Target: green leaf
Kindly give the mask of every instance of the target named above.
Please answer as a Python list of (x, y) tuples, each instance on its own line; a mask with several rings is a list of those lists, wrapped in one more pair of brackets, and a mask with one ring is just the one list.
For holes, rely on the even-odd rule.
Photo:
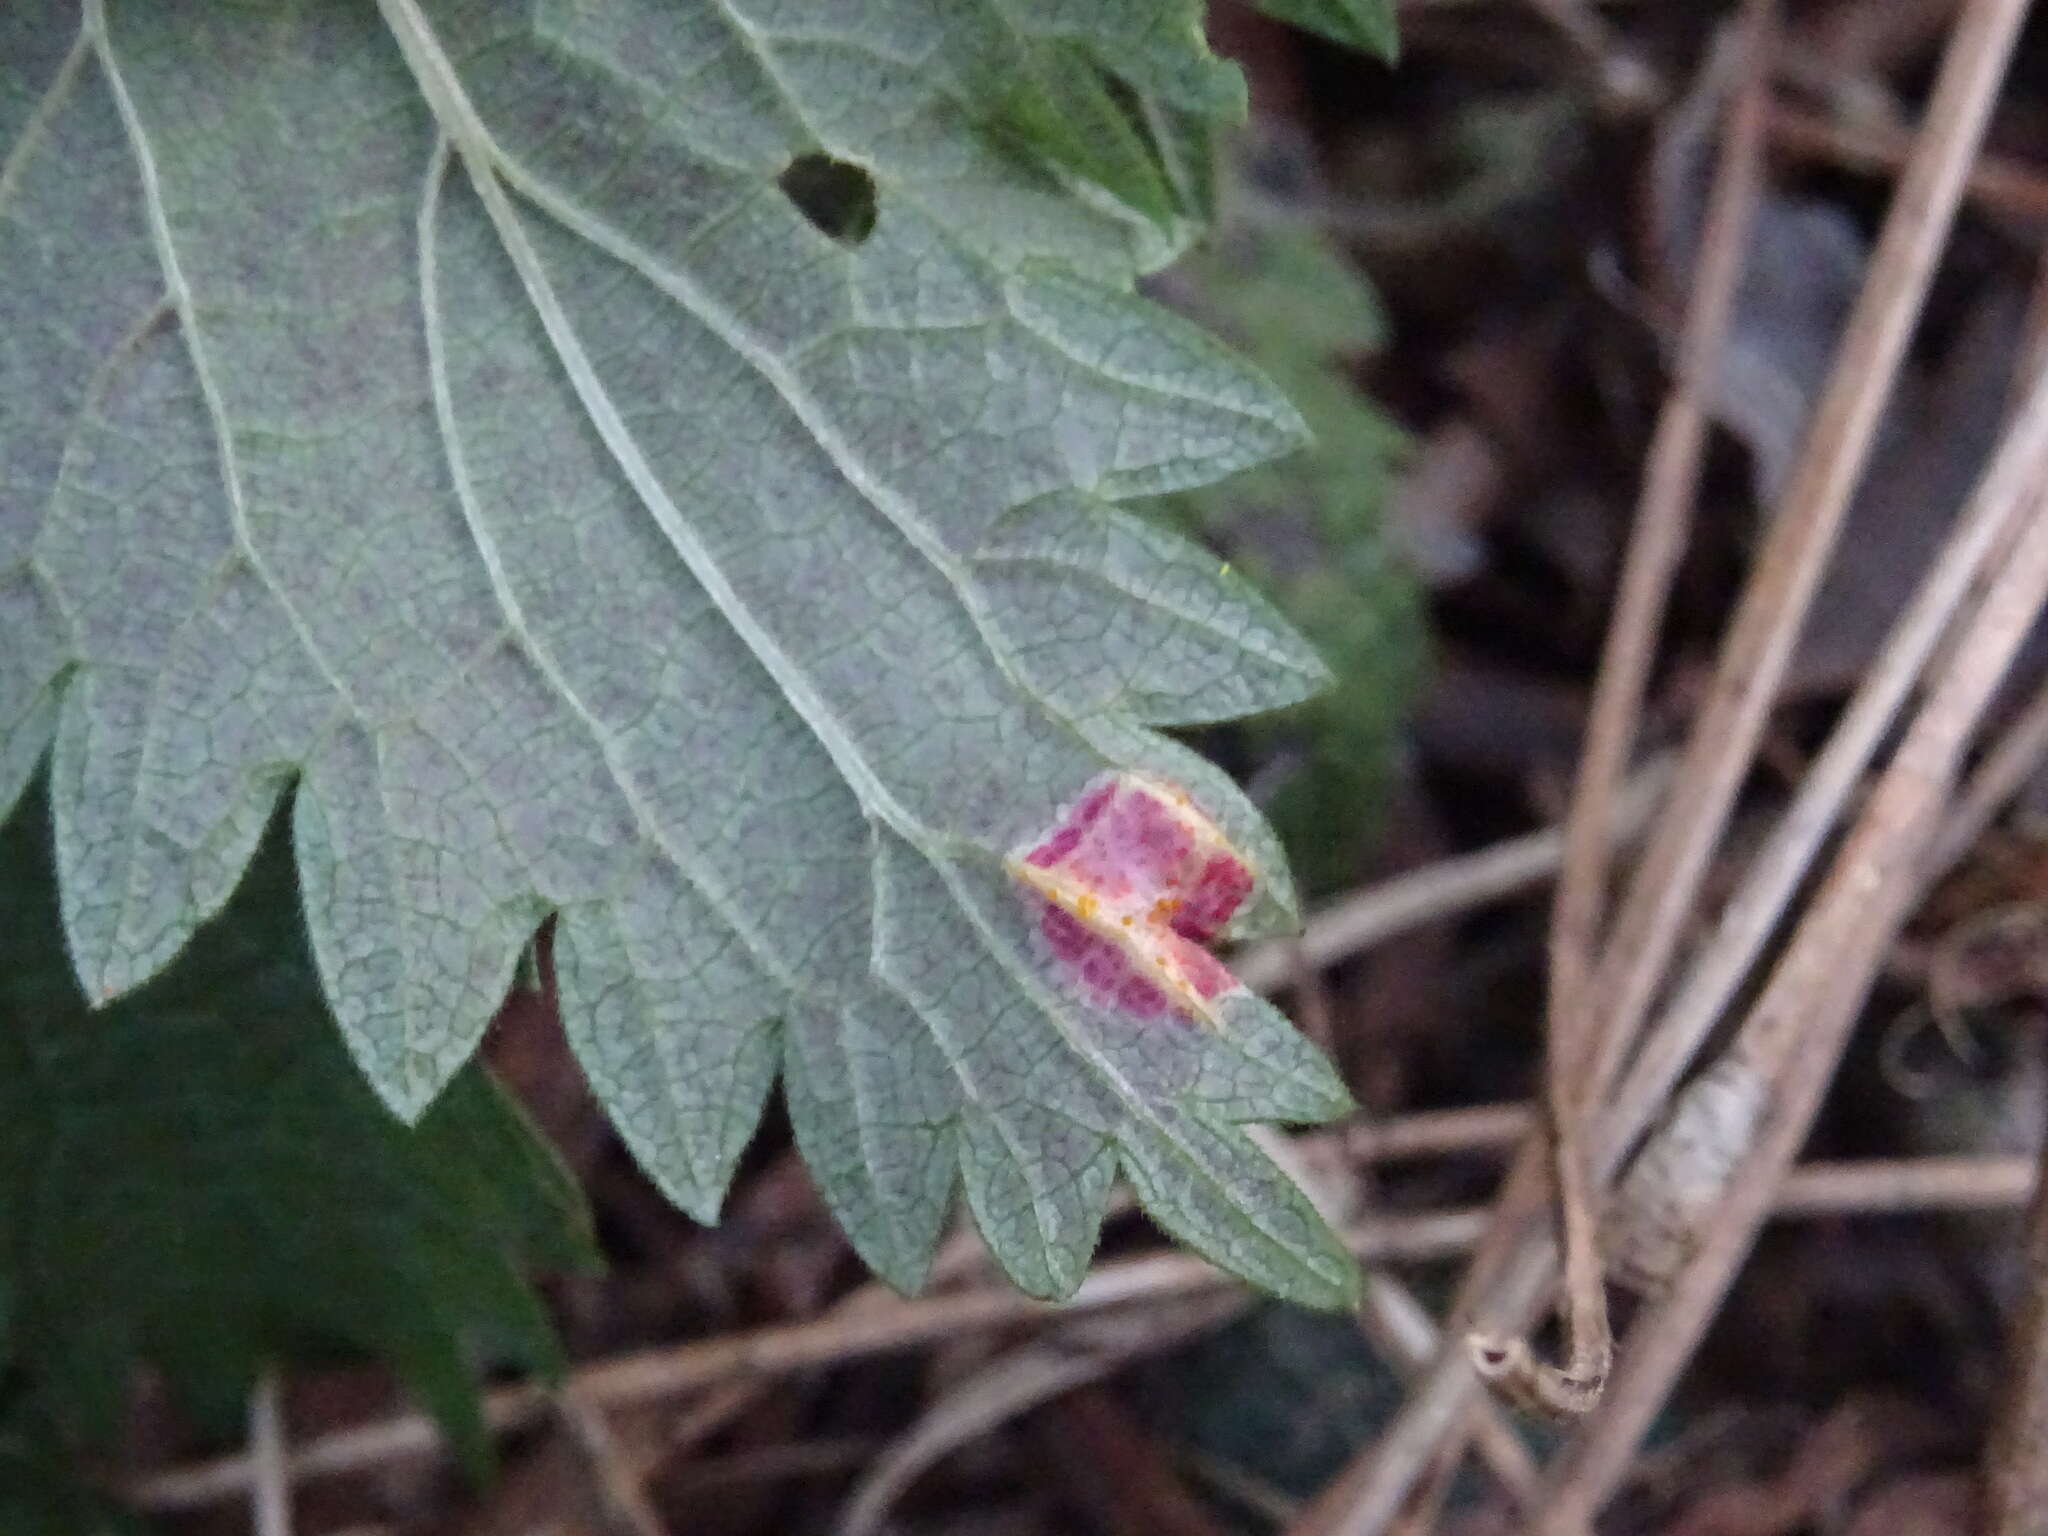
[(1186, 311), (1244, 347), (1290, 395), (1314, 430), (1313, 446), (1280, 462), (1258, 466), (1218, 484), (1162, 499), (1153, 509), (1161, 521), (1203, 538), (1272, 596), (1279, 613), (1305, 633), (1335, 673), (1335, 686), (1289, 712), (1248, 726), (1265, 760), (1297, 763), (1265, 803), (1285, 842), (1302, 851), (1302, 876), (1312, 889), (1325, 892), (1357, 881), (1360, 855), (1375, 828), (1403, 712), (1420, 671), (1423, 629), (1419, 586), (1389, 543), (1381, 512), (1404, 436), (1357, 386), (1350, 366), (1383, 342), (1384, 323), (1373, 292), (1348, 258), (1314, 228), (1271, 217), (1231, 223), (1161, 279)]
[(0, 1530), (43, 1536), (141, 1536), (147, 1528), (114, 1505), (82, 1472), (66, 1452), (54, 1427), (42, 1421), (24, 1404), (17, 1403), (0, 1412)]
[(340, 1346), (385, 1356), (476, 1462), (485, 1450), (475, 1388), (475, 1354), (542, 1370), (559, 1364), (551, 1332), (520, 1266), (585, 1267), (595, 1262), (579, 1193), (560, 1164), (480, 1068), (462, 1072), (417, 1129), (407, 1130), (384, 1111), (351, 1064), (328, 1020), (299, 926), (288, 847), (275, 837), (224, 914), (202, 929), (170, 972), (101, 1011), (89, 1011), (63, 958), (42, 795), (34, 795), (0, 832), (0, 1289), (8, 1295), (15, 1370), (53, 1421), (90, 1440), (117, 1426), (133, 1364), (145, 1358), (168, 1370), (201, 1415), (231, 1422), (262, 1363)]
[(1341, 43), (1374, 53), (1390, 64), (1398, 58), (1398, 30), (1395, 0), (1254, 0), (1258, 8), (1273, 17), (1319, 33)]
[(988, 125), (996, 134), (1097, 185), (1166, 227), (1182, 209), (1155, 151), (1115, 91), (1113, 82), (1096, 71), (1084, 55), (1071, 50), (1048, 59), (1045, 74), (1016, 76), (992, 83)]
[[(1051, 496), (1020, 506), (996, 525), (975, 558), (991, 606), (1013, 634), (1016, 664), (1042, 697), (1076, 716), (1119, 713), (1137, 720), (1176, 722), (1232, 718), (1318, 692), (1331, 681), (1327, 666), (1254, 589), (1203, 551), (1127, 513), (1074, 496)], [(1106, 608), (1112, 627), (1101, 627)]]
[[(800, 1141), (859, 1250), (899, 1285), (918, 1281), (956, 1181), (1019, 1283), (1054, 1294), (1075, 1283), (1113, 1166), (1199, 1144), (1208, 1202), (1258, 1223), (1275, 1182), (1232, 1123), (1342, 1101), (1324, 1064), (1289, 1048), (1213, 1105), (1199, 1087), (1252, 1059), (1232, 1035), (1114, 1018), (1053, 970), (1004, 859), (1106, 769), (1180, 760), (1153, 728), (1297, 700), (1321, 674), (1274, 614), (1108, 505), (1199, 485), (1298, 442), (1299, 417), (1255, 370), (1130, 290), (1175, 244), (1152, 215), (1201, 196), (1177, 155), (1243, 99), (1236, 73), (1206, 52), (1193, 0), (797, 0), (432, 0), (186, 8), (130, 0), (14, 0), (0, 12), (0, 781), (9, 791), (49, 741), (65, 936), (90, 996), (118, 997), (156, 974), (230, 894), (285, 784), (313, 951), (349, 1048), (388, 1105), (416, 1117), (471, 1053), (538, 921), (555, 912), (564, 1024), (593, 1086), (643, 1165), (687, 1211), (712, 1218), (780, 1064)], [(1137, 130), (1100, 166), (1017, 124), (991, 83), (1053, 80), (1078, 57)], [(1219, 774), (1176, 771), (1268, 876), (1252, 911), (1271, 927), (1292, 918), (1285, 869), (1256, 814)], [(1327, 1297), (1330, 1238), (1291, 1228), (1260, 1276)], [(1063, 518), (1056, 600), (1021, 574)], [(1209, 1220), (1185, 1226), (1221, 1258), (1252, 1250)], [(1149, 144), (1158, 187), (1131, 179)]]

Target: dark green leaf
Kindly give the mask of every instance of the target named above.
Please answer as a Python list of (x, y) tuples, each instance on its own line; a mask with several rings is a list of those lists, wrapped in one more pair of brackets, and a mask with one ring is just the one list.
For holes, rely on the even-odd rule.
[(482, 1448), (474, 1381), (481, 1358), (547, 1370), (557, 1363), (551, 1331), (521, 1272), (524, 1263), (566, 1268), (594, 1262), (579, 1195), (563, 1169), (480, 1068), (463, 1071), (416, 1130), (391, 1119), (353, 1067), (324, 1009), (299, 922), (287, 846), (274, 838), (225, 912), (200, 930), (177, 965), (136, 993), (89, 1012), (64, 959), (41, 796), (33, 795), (0, 833), (0, 1286), (10, 1296), (15, 1370), (55, 1420), (92, 1439), (112, 1430), (136, 1361), (162, 1365), (201, 1414), (233, 1421), (260, 1364), (340, 1347), (385, 1356), (475, 1458)]
[(0, 1530), (18, 1536), (142, 1536), (146, 1528), (118, 1507), (83, 1476), (53, 1427), (40, 1420), (26, 1403), (16, 1402), (0, 1412)]
[(1336, 686), (1294, 709), (1247, 726), (1268, 759), (1294, 759), (1266, 806), (1313, 889), (1330, 890), (1358, 879), (1360, 852), (1375, 827), (1400, 720), (1421, 665), (1420, 590), (1387, 539), (1381, 512), (1403, 436), (1356, 385), (1350, 366), (1381, 343), (1384, 326), (1373, 293), (1345, 255), (1308, 224), (1248, 221), (1228, 227), (1173, 269), (1165, 281), (1189, 311), (1243, 346), (1293, 398), (1315, 434), (1311, 448), (1159, 504), (1165, 519), (1206, 539), (1273, 598), (1282, 615), (1306, 635), (1336, 675)]

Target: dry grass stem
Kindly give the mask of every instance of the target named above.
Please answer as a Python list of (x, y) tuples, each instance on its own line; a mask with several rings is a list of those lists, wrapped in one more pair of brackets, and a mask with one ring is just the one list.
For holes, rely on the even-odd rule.
[(1708, 422), (1704, 391), (1715, 376), (1761, 193), (1763, 110), (1777, 23), (1775, 4), (1760, 0), (1746, 6), (1737, 38), (1743, 81), (1734, 97), (1708, 205), (1701, 257), (1679, 347), (1676, 373), (1653, 436), (1612, 620), (1606, 635), (1567, 823), (1564, 859), (1550, 926), (1545, 1099), (1563, 1251), (1565, 1360), (1560, 1367), (1536, 1359), (1520, 1339), (1475, 1340), (1481, 1367), (1519, 1395), (1557, 1412), (1583, 1413), (1597, 1401), (1611, 1361), (1612, 1344), (1598, 1236), (1597, 1189), (1584, 1136), (1594, 1098), (1601, 1026), (1591, 989), (1615, 839), (1615, 801), (1634, 743), (1674, 572), (1687, 543)]
[(1599, 16), (1591, 0), (1523, 0), (1526, 5), (1556, 29), (1586, 61), (1592, 71), (1602, 104), (1612, 112), (1632, 114), (1646, 111), (1658, 104), (1664, 93), (1661, 81), (1645, 62), (1624, 50), (1610, 25)]
[(1502, 1148), (1518, 1142), (1535, 1123), (1531, 1107), (1521, 1103), (1501, 1103), (1438, 1111), (1419, 1112), (1376, 1122), (1361, 1122), (1343, 1132), (1347, 1149), (1353, 1159), (1366, 1162), (1388, 1162)]
[[(1589, 1151), (1580, 1139), (1593, 1086), (1588, 1071), (1602, 1053), (1592, 972), (1614, 843), (1615, 784), (1633, 744), (1672, 576), (1686, 542), (1706, 423), (1700, 390), (1715, 371), (1761, 190), (1762, 123), (1776, 23), (1774, 6), (1753, 2), (1709, 69), (1739, 75), (1706, 209), (1697, 281), (1681, 334), (1676, 375), (1655, 432), (1595, 692), (1586, 741), (1574, 787), (1563, 873), (1551, 930), (1546, 1093), (1556, 1195), (1567, 1252), (1565, 1369), (1545, 1367), (1511, 1331), (1488, 1330), (1473, 1339), (1475, 1362), (1514, 1397), (1544, 1410), (1580, 1411), (1591, 1404), (1611, 1357)], [(1532, 1142), (1508, 1179), (1487, 1238), (1468, 1269), (1452, 1314), (1453, 1326), (1463, 1326), (1514, 1245), (1529, 1229), (1546, 1200), (1542, 1142)], [(1427, 1529), (1449, 1487), (1476, 1407), (1445, 1419), (1417, 1494), (1408, 1500), (1409, 1528)], [(1342, 1522), (1351, 1479), (1370, 1475), (1363, 1457), (1316, 1503), (1316, 1517)]]
[(1665, 1303), (1650, 1314), (1616, 1384), (1613, 1401), (1554, 1465), (1549, 1485), (1561, 1520), (1596, 1510), (1625, 1470), (1640, 1435), (1665, 1397), (1754, 1236), (1774, 1182), (1803, 1138), (1874, 970), (1921, 886), (1916, 876), (1971, 727), (2048, 596), (2048, 508), (2042, 509), (2000, 577), (1892, 763), (1735, 1043), (1734, 1056), (1773, 1088), (1773, 1109), (1758, 1147), (1742, 1162), (1701, 1248)]
[(556, 1395), (553, 1404), (555, 1414), (585, 1474), (607, 1536), (664, 1536), (665, 1527), (643, 1487), (643, 1471), (632, 1466), (600, 1412), (570, 1390)]
[(716, 1387), (685, 1408), (670, 1425), (663, 1453), (665, 1458), (683, 1456), (712, 1438), (759, 1401), (766, 1388), (760, 1382), (739, 1382)]
[(1139, 1358), (1177, 1348), (1239, 1316), (1248, 1299), (1240, 1292), (1226, 1291), (1189, 1298), (1172, 1306), (1123, 1315), (1131, 1325), (1114, 1339), (1074, 1329), (1025, 1344), (994, 1358), (946, 1391), (867, 1467), (838, 1520), (836, 1536), (876, 1536), (886, 1529), (895, 1503), (925, 1471), (948, 1454), (1038, 1406), (1112, 1374)]
[(1774, 1218), (1933, 1210), (2011, 1209), (2025, 1202), (2033, 1186), (2033, 1171), (2026, 1158), (2013, 1155), (1955, 1155), (1903, 1160), (1863, 1160), (1808, 1164), (1787, 1180), (1770, 1212)]
[[(1441, 1334), (1430, 1314), (1398, 1278), (1380, 1269), (1367, 1273), (1359, 1318), (1361, 1327), (1380, 1354), (1408, 1380), (1425, 1370), (1441, 1348)], [(1533, 1513), (1541, 1474), (1528, 1447), (1509, 1421), (1492, 1403), (1483, 1403), (1475, 1422), (1474, 1447), (1516, 1509), (1525, 1517)]]
[(1108, 1373), (1117, 1362), (1105, 1357), (1035, 1344), (1001, 1357), (931, 1404), (909, 1431), (870, 1461), (836, 1524), (836, 1536), (874, 1536), (883, 1529), (894, 1504), (922, 1472), (949, 1453), (1023, 1413)]
[(1931, 854), (1927, 878), (1931, 880), (1947, 872), (1973, 847), (2002, 809), (2025, 785), (2048, 756), (2048, 683), (2044, 683), (1999, 737), (1972, 772), (1950, 808)]
[(1769, 708), (1858, 481), (1977, 151), (2024, 7), (2023, 0), (1971, 0), (1951, 37), (1920, 139), (1897, 188), (1883, 231), (1801, 449), (1724, 639), (1709, 692), (1694, 726), (1672, 795), (1632, 881), (1596, 978), (1600, 1049), (1592, 1081), (1608, 1082), (1631, 1047), (1650, 998), (1664, 977), (1742, 780), (1749, 770)]
[(2048, 503), (2038, 503), (2028, 526), (1931, 686), (1927, 697), (1738, 1034), (1729, 1055), (1769, 1086), (1770, 1101), (1757, 1143), (1737, 1166), (1720, 1206), (1668, 1295), (1639, 1322), (1600, 1413), (1588, 1420), (1549, 1470), (1543, 1532), (1571, 1530), (1597, 1512), (1625, 1473), (1640, 1441), (1720, 1302), (1808, 1129), (1875, 971), (1922, 887), (1919, 876), (1969, 738), (2009, 664), (2048, 600)]
[[(1596, 1156), (1603, 1177), (1626, 1156), (1634, 1137), (1662, 1104), (1747, 975), (1915, 682), (1965, 605), (1984, 590), (1986, 566), (2008, 549), (2031, 515), (2037, 489), (2048, 477), (2048, 374), (2037, 374), (2001, 444), (1940, 552), (1765, 846), (1757, 853), (1710, 940), (1700, 951), (1616, 1093)], [(2034, 722), (2031, 709), (1997, 745), (1948, 817), (1942, 840), (1975, 835), (2048, 742), (2048, 720)], [(1674, 1213), (1712, 1207), (1725, 1183), (1726, 1169), (1679, 1169), (1671, 1188), (1630, 1188), (1630, 1201), (1637, 1223), (1664, 1207)], [(1710, 1121), (1736, 1080), (1718, 1067), (1702, 1078), (1683, 1103), (1696, 1122)], [(1764, 1110), (1770, 1071), (1745, 1053), (1736, 1072), (1754, 1110)], [(1748, 1127), (1727, 1146), (1715, 1148), (1695, 1133), (1688, 1151), (1692, 1161), (1733, 1162), (1747, 1149)], [(1938, 866), (1933, 858), (1904, 880), (1911, 891), (1923, 890)], [(1945, 675), (1955, 662), (1952, 655), (1936, 663)], [(1639, 1169), (1657, 1161), (1648, 1151)]]
[[(1374, 1181), (1360, 1169), (1355, 1169), (1348, 1139), (1325, 1135), (1288, 1138), (1270, 1127), (1254, 1125), (1249, 1132), (1261, 1148), (1302, 1185), (1323, 1218), (1340, 1231), (1351, 1227), (1369, 1211)], [(1366, 1338), (1405, 1379), (1426, 1370), (1441, 1346), (1440, 1333), (1428, 1312), (1399, 1278), (1383, 1267), (1367, 1267), (1357, 1321)], [(1527, 1514), (1540, 1474), (1520, 1436), (1493, 1404), (1485, 1404), (1475, 1424), (1475, 1440), (1480, 1456), (1517, 1509)], [(1326, 1154), (1334, 1152), (1345, 1158), (1342, 1166)]]
[(1987, 1447), (1984, 1468), (1984, 1514), (1987, 1536), (2048, 1536), (2048, 1147), (2044, 1147), (2038, 1185), (2028, 1214), (2024, 1252), (2026, 1287), (2012, 1325), (2010, 1359)]
[[(1265, 994), (1293, 985), (1300, 965), (1320, 970), (1410, 929), (1517, 895), (1553, 875), (1559, 867), (1565, 837), (1561, 827), (1548, 827), (1414, 870), (1360, 890), (1311, 915), (1300, 938), (1269, 941), (1252, 947), (1231, 961), (1232, 970), (1247, 987)], [(1668, 765), (1659, 760), (1633, 774), (1617, 798), (1616, 840), (1630, 842), (1644, 830), (1669, 778)]]
[[(1906, 161), (1912, 141), (1911, 130), (1877, 121), (1848, 124), (1780, 101), (1770, 107), (1768, 130), (1773, 146), (1795, 157), (1862, 172), (1893, 175)], [(1966, 195), (1985, 210), (2034, 221), (2048, 219), (2048, 170), (1988, 153), (1975, 160), (1964, 183)]]
[[(910, 1298), (895, 1296), (799, 1322), (702, 1339), (594, 1362), (578, 1368), (563, 1389), (599, 1411), (646, 1406), (730, 1383), (765, 1380), (930, 1344), (978, 1331), (1069, 1321), (1084, 1314), (1236, 1289), (1238, 1282), (1191, 1255), (1172, 1252), (1097, 1266), (1070, 1301), (1052, 1305), (997, 1287)], [(1781, 1191), (1787, 1211), (1798, 1211), (1813, 1191), (1825, 1192), (1817, 1209), (1932, 1210), (1991, 1206), (2002, 1189), (2008, 1205), (2021, 1203), (2032, 1178), (2030, 1159), (1970, 1159), (1971, 1171), (1919, 1175), (1917, 1162), (1807, 1166), (1794, 1172)], [(297, 1447), (286, 1461), (293, 1483), (349, 1474), (444, 1449), (437, 1426), (422, 1414), (404, 1414), (320, 1436)], [(1385, 1263), (1434, 1261), (1469, 1250), (1486, 1222), (1482, 1209), (1378, 1218), (1352, 1227), (1346, 1239), (1361, 1259)], [(255, 1459), (245, 1452), (137, 1478), (126, 1491), (137, 1507), (167, 1513), (246, 1496), (254, 1483)], [(500, 1432), (531, 1425), (547, 1412), (550, 1396), (538, 1387), (519, 1385), (493, 1390), (485, 1400), (486, 1423)], [(1869, 1206), (1847, 1207), (1840, 1192), (1852, 1186), (1873, 1198)], [(1932, 1158), (1925, 1166), (1942, 1168), (1958, 1160)]]
[(1711, 936), (1688, 964), (1667, 1005), (1615, 1093), (1595, 1158), (1604, 1178), (1617, 1166), (1662, 1104), (1753, 967), (1931, 657), (1976, 589), (1987, 566), (2020, 524), (2048, 462), (2048, 375), (2032, 390), (1950, 533), (1789, 804), (1724, 906)]
[(291, 1536), (293, 1528), (291, 1484), (283, 1419), (281, 1381), (274, 1370), (264, 1370), (251, 1390), (248, 1413), (248, 1441), (252, 1472), (250, 1483), (251, 1524), (256, 1536)]
[[(1953, 217), (2024, 7), (2007, 0), (1972, 0), (1952, 35), (1921, 139), (1908, 166), (1797, 463), (1731, 625), (1674, 790), (1631, 885), (1592, 988), (1598, 1015), (1599, 1058), (1590, 1077), (1597, 1090), (1624, 1062), (1645, 1009), (1665, 972), (1756, 746), (1772, 697), (1837, 533)], [(1477, 1382), (1465, 1361), (1441, 1359), (1373, 1449), (1330, 1486), (1296, 1529), (1321, 1535), (1385, 1532), (1443, 1446), (1458, 1431)], [(1555, 1253), (1546, 1235), (1529, 1235), (1514, 1202), (1534, 1181), (1512, 1179), (1503, 1201), (1497, 1264), (1474, 1263), (1474, 1278), (1488, 1292), (1485, 1333), (1512, 1338), (1554, 1284)]]
[[(1064, 1304), (1044, 1303), (1007, 1288), (994, 1287), (841, 1307), (812, 1320), (703, 1339), (596, 1362), (576, 1371), (566, 1386), (585, 1402), (605, 1410), (653, 1404), (730, 1381), (769, 1378), (920, 1346), (981, 1330), (1069, 1319), (1083, 1314), (1235, 1287), (1237, 1282), (1190, 1254), (1171, 1252), (1098, 1266)], [(438, 1452), (443, 1441), (434, 1423), (422, 1415), (406, 1414), (310, 1440), (289, 1458), (294, 1481), (354, 1472), (400, 1457)], [(1470, 1247), (1484, 1218), (1476, 1209), (1375, 1218), (1345, 1234), (1354, 1252), (1367, 1261), (1408, 1262), (1442, 1258)], [(128, 1490), (140, 1507), (161, 1510), (188, 1508), (242, 1495), (251, 1483), (249, 1456), (236, 1455), (141, 1479)], [(485, 1400), (486, 1423), (500, 1432), (531, 1424), (547, 1410), (548, 1393), (524, 1384), (492, 1391)]]
[(682, 1505), (731, 1488), (809, 1478), (845, 1478), (871, 1462), (880, 1448), (871, 1438), (849, 1436), (829, 1439), (776, 1443), (707, 1459), (674, 1478), (666, 1487), (668, 1497)]
[(1678, 348), (1675, 376), (1654, 431), (1611, 618), (1604, 641), (1564, 834), (1564, 850), (1549, 932), (1549, 1008), (1553, 1031), (1583, 1010), (1603, 921), (1625, 768), (1633, 749), (1674, 573), (1689, 539), (1696, 486), (1709, 424), (1703, 392), (1715, 378), (1761, 190), (1761, 81), (1776, 25), (1773, 5), (1751, 5), (1741, 46), (1751, 87), (1737, 93), (1710, 198), (1698, 268)]

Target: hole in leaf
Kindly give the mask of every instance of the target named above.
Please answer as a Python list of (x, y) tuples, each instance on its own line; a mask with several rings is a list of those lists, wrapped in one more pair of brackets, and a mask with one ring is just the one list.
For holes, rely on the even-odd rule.
[(805, 218), (826, 235), (844, 244), (859, 245), (871, 234), (877, 218), (877, 195), (873, 177), (861, 167), (818, 151), (796, 156), (778, 177), (778, 185)]

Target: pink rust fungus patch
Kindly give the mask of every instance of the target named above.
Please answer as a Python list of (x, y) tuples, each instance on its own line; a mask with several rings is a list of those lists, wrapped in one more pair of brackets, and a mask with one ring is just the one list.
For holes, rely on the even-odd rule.
[(1007, 867), (1031, 894), (1042, 936), (1058, 965), (1100, 1003), (1140, 1017), (1214, 1019), (1212, 1002), (1240, 984), (1206, 948), (1253, 889), (1254, 873), (1245, 859), (1177, 784), (1144, 775), (1122, 772), (1100, 775), (1052, 827), (1011, 855)]

